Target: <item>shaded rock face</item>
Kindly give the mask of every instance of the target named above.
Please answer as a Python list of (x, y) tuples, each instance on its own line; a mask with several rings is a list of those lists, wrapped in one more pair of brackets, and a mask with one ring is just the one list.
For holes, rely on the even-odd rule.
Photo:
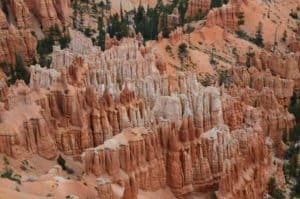
[[(194, 191), (217, 190), (216, 194), (217, 198), (262, 198), (269, 178), (275, 171), (274, 167), (280, 168), (280, 163), (274, 166), (271, 153), (273, 146), (278, 155), (282, 155), (284, 146), (281, 140), (283, 129), (289, 132), (294, 125), (294, 118), (284, 107), (289, 104), (289, 100), (293, 93), (294, 81), (286, 78), (273, 75), (270, 71), (259, 70), (255, 68), (235, 67), (232, 71), (234, 87), (227, 89), (215, 87), (203, 87), (194, 74), (177, 72), (171, 76), (166, 73), (161, 74), (156, 66), (157, 60), (153, 50), (142, 47), (137, 39), (124, 39), (118, 45), (102, 52), (80, 33), (71, 31), (72, 39), (69, 49), (54, 48), (52, 69), (41, 68), (37, 65), (31, 67), (32, 73), (30, 85), (19, 82), (13, 87), (7, 87), (3, 77), (0, 86), (0, 152), (16, 157), (25, 152), (38, 154), (48, 159), (54, 158), (59, 151), (69, 155), (80, 155), (86, 173), (97, 176), (97, 189), (99, 197), (114, 198), (112, 185), (117, 184), (123, 188), (122, 199), (136, 199), (140, 190), (156, 191), (168, 186), (179, 199)], [(173, 39), (175, 43), (177, 37), (174, 32)]]

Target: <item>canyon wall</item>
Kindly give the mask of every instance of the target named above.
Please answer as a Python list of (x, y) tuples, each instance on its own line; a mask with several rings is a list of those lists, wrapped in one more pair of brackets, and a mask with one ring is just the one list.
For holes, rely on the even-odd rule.
[(188, 1), (188, 7), (185, 16), (185, 18), (190, 18), (203, 16), (210, 10), (211, 6), (211, 0), (192, 0)]
[(263, 72), (253, 67), (248, 69), (244, 67), (233, 68), (232, 75), (235, 86), (227, 89), (223, 87), (203, 87), (194, 74), (190, 73), (177, 72), (172, 76), (166, 73), (160, 73), (156, 66), (156, 57), (152, 49), (144, 48), (136, 39), (124, 39), (119, 45), (102, 52), (80, 33), (71, 31), (72, 40), (69, 49), (54, 48), (52, 68), (48, 70), (37, 65), (31, 67), (31, 82), (28, 88), (22, 81), (8, 88), (3, 80), (1, 89), (0, 134), (1, 152), (17, 157), (25, 153), (34, 153), (48, 159), (54, 159), (59, 151), (67, 155), (72, 155), (82, 161), (86, 173), (97, 176), (97, 188), (100, 198), (111, 198), (115, 193), (113, 186), (122, 186), (122, 198), (135, 199), (140, 190), (154, 191), (169, 187), (177, 198), (181, 198), (194, 191), (216, 191), (217, 198), (260, 198), (264, 195), (269, 177), (281, 170), (281, 162), (272, 155), (273, 149), (281, 156), (285, 147), (281, 140), (283, 130), (290, 132), (294, 125), (294, 118), (284, 107), (288, 105), (293, 92), (294, 81), (273, 75), (270, 71)]
[(8, 2), (9, 16), (6, 16), (2, 10), (0, 10), (0, 63), (4, 62), (8, 63), (15, 64), (15, 57), (16, 53), (20, 53), (22, 56), (25, 62), (30, 63), (35, 56), (36, 52), (37, 40), (35, 32), (47, 31), (51, 26), (57, 25), (61, 27), (70, 25), (70, 1), (60, 0), (23, 0), (9, 0)]

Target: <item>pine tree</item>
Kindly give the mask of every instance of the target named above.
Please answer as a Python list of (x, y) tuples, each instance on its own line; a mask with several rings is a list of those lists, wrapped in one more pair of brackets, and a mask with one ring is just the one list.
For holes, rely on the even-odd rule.
[(134, 17), (134, 21), (136, 26), (136, 30), (138, 30), (135, 32), (141, 32), (144, 36), (145, 30), (145, 24), (146, 18), (145, 13), (146, 15), (144, 7), (141, 5), (139, 5), (136, 13)]
[(57, 159), (57, 162), (62, 168), (64, 171), (66, 168), (66, 162), (64, 158), (60, 155), (59, 156)]
[(286, 42), (287, 38), (287, 33), (286, 29), (283, 33), (282, 39), (280, 39), (284, 42)]
[(16, 78), (19, 79), (24, 80), (25, 83), (28, 84), (30, 79), (30, 76), (24, 65), (23, 59), (21, 55), (19, 54), (21, 53), (17, 53), (16, 56), (16, 67), (15, 65)]
[(108, 21), (108, 26), (107, 31), (110, 35), (111, 36), (117, 36), (115, 37), (119, 40), (123, 38), (128, 36), (128, 29), (127, 20), (121, 21), (120, 22), (119, 16), (118, 14), (114, 14), (112, 17), (111, 15)]
[(9, 14), (8, 6), (8, 4), (7, 0), (1, 0), (2, 10), (5, 14), (6, 16), (7, 18)]
[(168, 29), (167, 14), (166, 13), (162, 13), (161, 19), (162, 21), (162, 32), (164, 37), (168, 37), (170, 32)]
[(258, 46), (263, 48), (264, 46), (263, 38), (262, 33), (264, 32), (262, 32), (263, 30), (262, 23), (260, 22), (257, 28), (257, 30), (255, 36), (254, 43)]
[(220, 7), (221, 7), (223, 3), (222, 0), (212, 0), (211, 3), (211, 8)]
[(106, 8), (107, 10), (111, 10), (111, 1), (110, 0), (106, 0)]
[(245, 21), (245, 17), (243, 12), (239, 12), (238, 15), (238, 25), (244, 25)]
[(180, 19), (181, 25), (183, 25), (185, 20), (184, 21), (185, 17), (185, 14), (187, 10), (188, 5), (188, 1), (186, 0), (180, 0), (179, 4), (178, 9), (180, 15)]
[(106, 33), (104, 29), (103, 17), (101, 15), (98, 19), (98, 32), (97, 41), (97, 45), (101, 47), (102, 50), (105, 50), (105, 35)]
[(10, 65), (10, 78), (8, 82), (10, 84), (14, 84), (16, 82), (17, 78), (15, 72), (15, 71), (12, 65)]

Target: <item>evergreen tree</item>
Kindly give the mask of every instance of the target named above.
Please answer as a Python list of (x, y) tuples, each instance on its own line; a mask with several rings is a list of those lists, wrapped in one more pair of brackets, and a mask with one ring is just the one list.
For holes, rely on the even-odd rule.
[(18, 52), (16, 55), (16, 64), (15, 68), (16, 76), (17, 79), (21, 79), (24, 80), (25, 83), (28, 84), (30, 79), (30, 75), (26, 69), (24, 65), (23, 59), (21, 55)]
[(107, 10), (111, 10), (111, 1), (110, 0), (106, 0), (106, 8)]
[(245, 21), (245, 19), (244, 12), (239, 12), (237, 18), (238, 16), (238, 25), (244, 25)]
[(38, 54), (43, 55), (50, 54), (53, 50), (53, 46), (55, 43), (53, 38), (52, 35), (49, 35), (47, 36), (43, 39), (38, 41), (37, 50)]
[(211, 3), (211, 8), (220, 7), (221, 7), (223, 3), (222, 0), (212, 0)]
[(286, 29), (283, 33), (282, 39), (280, 39), (284, 42), (286, 42), (287, 38), (287, 33)]
[(186, 58), (188, 53), (187, 49), (187, 45), (185, 43), (181, 43), (178, 47), (178, 56), (182, 64), (184, 60)]
[(9, 14), (8, 5), (8, 4), (7, 0), (1, 0), (2, 10), (6, 16), (7, 18)]
[(134, 17), (134, 20), (136, 28), (136, 32), (140, 32), (143, 36), (145, 33), (145, 29), (146, 15), (144, 7), (141, 5), (139, 5), (136, 13)]
[(101, 47), (102, 50), (105, 50), (105, 33), (106, 35), (104, 28), (103, 18), (102, 16), (98, 18), (98, 32), (97, 41), (97, 45)]
[(180, 16), (180, 21), (181, 25), (184, 25), (185, 14), (187, 10), (188, 5), (188, 1), (186, 0), (180, 0), (178, 7), (178, 9)]
[(108, 23), (107, 31), (110, 35), (111, 36), (117, 36), (115, 37), (119, 40), (124, 37), (127, 37), (128, 35), (128, 29), (127, 20), (121, 21), (120, 22), (119, 15), (117, 14), (115, 14), (109, 18)]
[(155, 10), (159, 13), (166, 11), (165, 10), (165, 8), (162, 0), (158, 0), (156, 5)]
[(272, 198), (277, 199), (284, 199), (285, 197), (281, 189), (277, 188), (276, 179), (273, 177), (271, 177), (268, 183), (268, 192), (271, 197), (272, 195)]
[(162, 24), (162, 32), (164, 37), (168, 37), (170, 32), (168, 28), (167, 15), (165, 12), (164, 13), (163, 12), (161, 16)]
[(57, 159), (57, 163), (61, 166), (63, 170), (66, 170), (66, 162), (64, 158), (60, 155), (59, 156)]
[(50, 27), (49, 32), (49, 36), (50, 34), (53, 39), (54, 37), (54, 40), (58, 40), (61, 36), (62, 38), (62, 33), (58, 25), (59, 24), (55, 24), (55, 25)]
[[(148, 20), (147, 21), (146, 28), (148, 28), (148, 34), (149, 32), (148, 36), (150, 40), (151, 39), (155, 39), (155, 35), (157, 35), (157, 28), (158, 20), (155, 19), (159, 18), (157, 16), (156, 10), (152, 8), (149, 7), (147, 10), (147, 16)], [(148, 39), (147, 37), (146, 37), (143, 38), (146, 40)]]
[(258, 46), (263, 48), (264, 46), (263, 38), (262, 33), (264, 32), (262, 32), (263, 30), (262, 23), (260, 22), (257, 28), (257, 30), (255, 36), (254, 43)]
[(12, 65), (10, 65), (10, 79), (8, 80), (8, 84), (14, 84), (16, 82), (17, 78), (15, 72), (15, 71)]
[(61, 49), (64, 49), (68, 47), (71, 40), (71, 38), (69, 34), (67, 34), (59, 38), (59, 41)]

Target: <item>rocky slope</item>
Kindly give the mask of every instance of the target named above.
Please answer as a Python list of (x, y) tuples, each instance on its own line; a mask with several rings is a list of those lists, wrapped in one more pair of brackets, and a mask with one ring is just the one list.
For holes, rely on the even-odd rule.
[(67, 25), (71, 22), (70, 19), (71, 12), (69, 8), (70, 4), (70, 1), (55, 0), (51, 1), (45, 0), (41, 1), (33, 0), (7, 0), (8, 15), (6, 16), (4, 12), (0, 8), (0, 62), (12, 63), (13, 65), (15, 62), (15, 54), (20, 53), (25, 61), (28, 63), (33, 59), (36, 53), (37, 40), (36, 36), (43, 37), (43, 31), (47, 31), (51, 27), (57, 24), (62, 27)]
[[(234, 34), (235, 30), (242, 29), (251, 35), (251, 25), (247, 26), (248, 12), (260, 4), (255, 1), (231, 1), (226, 5), (209, 11), (204, 28), (202, 23), (192, 33), (184, 34), (181, 27), (170, 33), (170, 39), (160, 38), (156, 41), (150, 41), (144, 46), (139, 34), (136, 38), (125, 38), (105, 51), (92, 45), (92, 41), (81, 33), (70, 29), (71, 42), (68, 48), (62, 50), (58, 47), (53, 48), (51, 68), (43, 68), (38, 65), (31, 66), (31, 78), (29, 86), (20, 80), (8, 88), (4, 74), (0, 73), (0, 152), (10, 157), (11, 167), (21, 175), (21, 184), (16, 185), (0, 180), (3, 185), (0, 189), (4, 196), (19, 198), (20, 191), (25, 198), (42, 198), (46, 197), (61, 198), (70, 197), (111, 199), (116, 198), (128, 199), (143, 198), (193, 198), (192, 194), (203, 193), (209, 198), (230, 199), (243, 199), (263, 198), (267, 191), (267, 185), (270, 177), (275, 176), (279, 186), (285, 188), (281, 158), (287, 146), (282, 142), (283, 132), (290, 133), (295, 124), (295, 117), (286, 110), (294, 93), (299, 91), (300, 63), (299, 41), (295, 40), (298, 33), (288, 30), (291, 39), (284, 43), (280, 43), (277, 50), (258, 47)], [(16, 27), (3, 19), (5, 15), (0, 13), (0, 35), (5, 32), (20, 34), (30, 34), (27, 29), (27, 16), (33, 15), (38, 16), (45, 29), (55, 22), (63, 24), (68, 22), (65, 1), (31, 1), (12, 1), (11, 8), (24, 7), (24, 11), (16, 15)], [(68, 174), (55, 164), (59, 153), (67, 160), (67, 165), (74, 170)], [(31, 51), (21, 45), (31, 43), (24, 41), (2, 49), (24, 49), (24, 55)], [(187, 47), (187, 54), (183, 61), (177, 56), (179, 47), (183, 42)], [(245, 27), (239, 27), (236, 16), (240, 12), (245, 12)], [(207, 70), (213, 82), (206, 86), (200, 77)], [(5, 160), (0, 165), (3, 169), (9, 165)], [(211, 62), (209, 55), (216, 59), (217, 65)], [(3, 55), (3, 59), (7, 60), (9, 55), (10, 51)], [(38, 2), (41, 9), (37, 10), (33, 9)], [(288, 53), (289, 43), (293, 44), (292, 50)], [(220, 71), (226, 71), (226, 76), (220, 76)], [(207, 9), (202, 3), (199, 9)], [(42, 10), (53, 11), (41, 14)], [(23, 170), (14, 165), (23, 165)], [(292, 7), (298, 1), (291, 1)], [(238, 54), (232, 52), (235, 47)], [(188, 11), (192, 16), (195, 11)], [(284, 20), (286, 15), (279, 19)]]

